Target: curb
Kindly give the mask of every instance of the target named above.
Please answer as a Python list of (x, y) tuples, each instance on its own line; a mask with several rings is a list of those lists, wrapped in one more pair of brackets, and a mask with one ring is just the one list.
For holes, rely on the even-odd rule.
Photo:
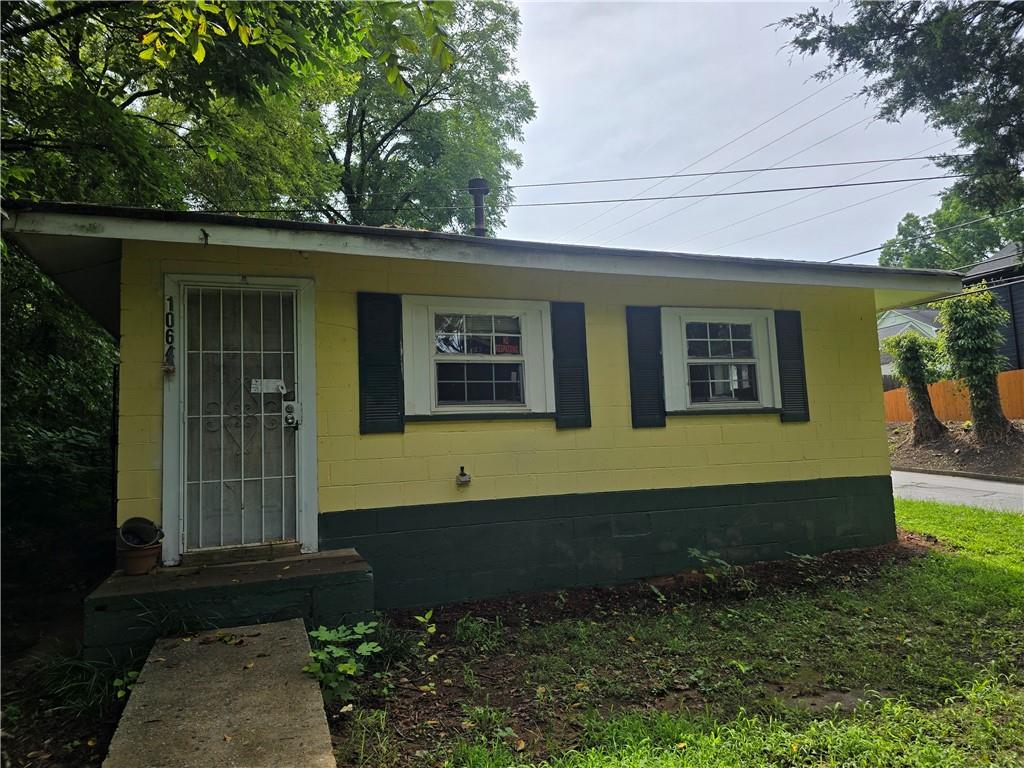
[(949, 470), (935, 470), (892, 465), (890, 470), (897, 471), (936, 475), (942, 475), (984, 480), (1008, 483), (1020, 485), (1024, 485), (1024, 479), (1018, 477)]

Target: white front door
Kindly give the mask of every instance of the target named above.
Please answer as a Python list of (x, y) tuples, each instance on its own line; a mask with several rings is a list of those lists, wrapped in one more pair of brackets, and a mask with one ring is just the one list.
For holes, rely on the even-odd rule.
[(315, 442), (314, 429), (312, 365), (312, 321), (311, 294), (304, 281), (220, 280), (176, 278), (167, 294), (168, 308), (178, 320), (174, 340), (171, 396), (178, 406), (176, 499), (165, 498), (165, 531), (169, 505), (177, 510), (176, 553), (165, 549), (165, 560), (175, 561), (181, 552), (299, 540), (307, 552), (316, 548), (315, 515)]

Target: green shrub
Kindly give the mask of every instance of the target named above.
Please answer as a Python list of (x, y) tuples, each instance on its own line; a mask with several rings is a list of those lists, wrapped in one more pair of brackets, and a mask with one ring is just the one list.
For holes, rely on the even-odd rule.
[(1006, 362), (1000, 351), (1004, 342), (1002, 328), (1009, 322), (1009, 314), (998, 302), (984, 282), (966, 290), (963, 295), (942, 301), (939, 306), (942, 325), (940, 333), (944, 353), (954, 376), (964, 381), (968, 389), (972, 418), (978, 439), (985, 443), (1002, 440), (1012, 428), (1003, 413), (996, 379)]
[(912, 430), (912, 442), (919, 444), (937, 438), (947, 430), (935, 415), (927, 385), (940, 379), (940, 365), (941, 355), (938, 341), (908, 330), (883, 340), (883, 349), (892, 357), (894, 375), (906, 387), (908, 400), (913, 419)]

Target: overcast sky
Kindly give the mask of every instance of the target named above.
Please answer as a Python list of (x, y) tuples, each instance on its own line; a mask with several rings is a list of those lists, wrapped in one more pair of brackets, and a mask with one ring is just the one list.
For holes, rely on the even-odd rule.
[[(520, 75), (530, 83), (539, 110), (520, 147), (525, 165), (514, 175), (512, 184), (756, 168), (770, 166), (895, 158), (953, 150), (951, 135), (934, 132), (919, 115), (909, 115), (898, 125), (873, 120), (873, 105), (851, 98), (859, 83), (852, 75), (812, 96), (824, 85), (810, 78), (825, 61), (794, 58), (784, 49), (788, 34), (768, 25), (810, 6), (791, 3), (528, 3), (521, 4), (523, 27), (519, 50)], [(881, 245), (906, 212), (928, 213), (937, 206), (936, 194), (951, 182), (941, 181), (672, 201), (511, 209), (502, 237), (710, 253), (822, 260)], [(652, 181), (517, 190), (519, 203), (734, 191), (941, 175), (943, 171), (925, 161), (784, 171), (667, 180), (646, 191)], [(810, 98), (719, 151), (715, 150), (806, 97)], [(800, 221), (847, 206), (853, 207), (804, 223)], [(874, 263), (877, 253), (851, 261)]]

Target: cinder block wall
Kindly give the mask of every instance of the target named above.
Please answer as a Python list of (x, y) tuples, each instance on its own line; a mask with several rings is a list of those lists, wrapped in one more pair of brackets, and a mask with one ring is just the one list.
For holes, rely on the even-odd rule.
[[(684, 280), (634, 278), (215, 246), (133, 242), (124, 246), (118, 480), (118, 520), (138, 515), (160, 521), (163, 274), (168, 273), (235, 274), (313, 277), (316, 282), (317, 413), (319, 509), (324, 513), (509, 498), (888, 475), (889, 469), (877, 359), (873, 296), (870, 290)], [(372, 291), (518, 299), (584, 301), (586, 306), (593, 428), (560, 431), (549, 421), (493, 421), (408, 424), (405, 434), (360, 435), (358, 429), (355, 292)], [(783, 425), (775, 415), (715, 415), (670, 417), (664, 429), (631, 428), (624, 309), (629, 304), (800, 309), (803, 317), (811, 422)], [(473, 475), (472, 485), (458, 489), (453, 480), (460, 465)]]

